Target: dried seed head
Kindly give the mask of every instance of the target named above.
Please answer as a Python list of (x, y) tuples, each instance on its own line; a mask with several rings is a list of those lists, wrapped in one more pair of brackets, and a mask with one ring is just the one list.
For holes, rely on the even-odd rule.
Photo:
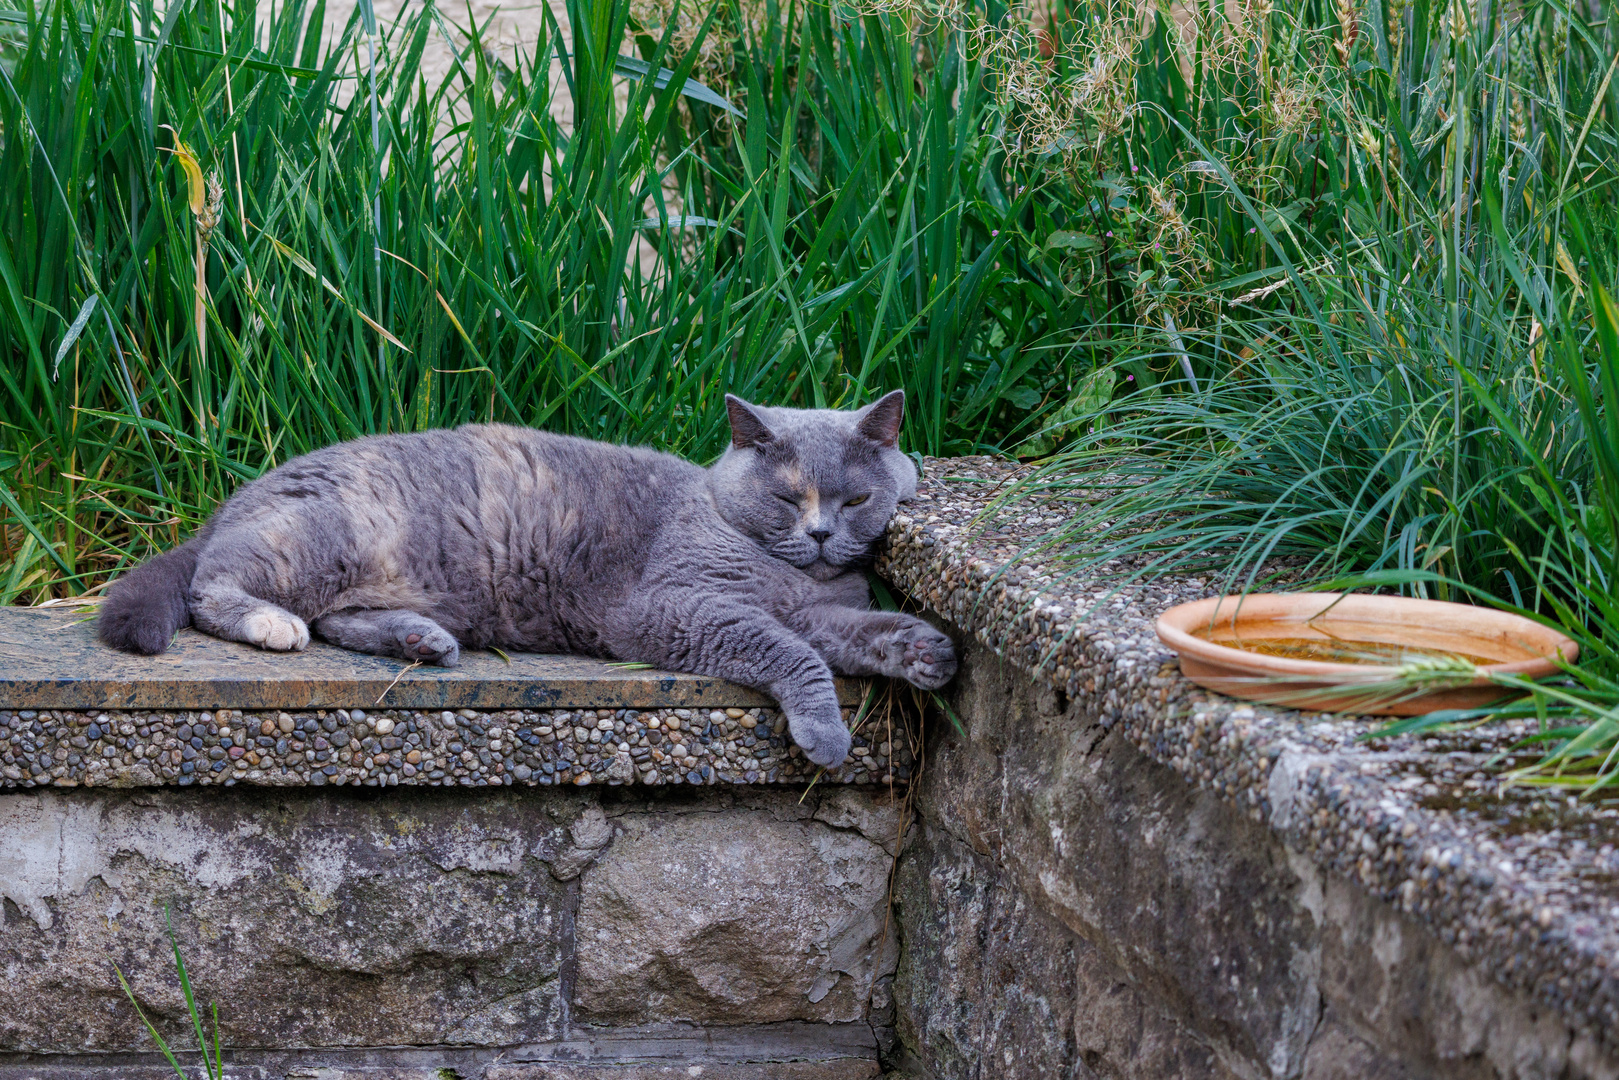
[(1162, 184), (1148, 184), (1145, 189), (1156, 220), (1155, 242), (1178, 252), (1190, 246), (1193, 240), (1193, 233), (1181, 214), (1172, 190)]
[(219, 223), (224, 191), (222, 183), (216, 170), (209, 174), (207, 180), (207, 193), (206, 202), (196, 217), (196, 223), (201, 244), (206, 248), (211, 240), (211, 235)]
[(1340, 37), (1335, 43), (1341, 65), (1347, 68), (1359, 28), (1359, 9), (1354, 0), (1336, 0), (1335, 10), (1340, 30)]
[(1356, 132), (1356, 139), (1362, 151), (1371, 162), (1380, 164), (1382, 159), (1382, 146), (1379, 138), (1368, 125), (1362, 123)]
[(1397, 66), (1405, 31), (1405, 16), (1409, 0), (1387, 0), (1386, 5), (1388, 23), (1386, 29), (1392, 60)]
[(1273, 86), (1267, 102), (1270, 125), (1280, 135), (1301, 135), (1315, 119), (1317, 112), (1315, 102), (1316, 96), (1310, 85), (1295, 75), (1290, 75), (1279, 81)]
[(1512, 140), (1521, 145), (1526, 142), (1528, 131), (1528, 120), (1527, 111), (1522, 94), (1514, 90), (1511, 94), (1511, 107), (1510, 114), (1511, 136)]

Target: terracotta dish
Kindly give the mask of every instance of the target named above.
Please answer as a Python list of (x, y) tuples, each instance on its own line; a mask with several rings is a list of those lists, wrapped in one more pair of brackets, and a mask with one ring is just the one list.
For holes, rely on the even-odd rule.
[(1421, 680), (1401, 679), (1401, 664), (1416, 661), (1436, 668), (1457, 667), (1456, 657), (1472, 662), (1480, 673), (1508, 673), (1535, 680), (1558, 671), (1557, 659), (1572, 663), (1580, 654), (1577, 644), (1561, 633), (1521, 617), (1481, 607), (1430, 600), (1358, 594), (1280, 593), (1214, 598), (1172, 607), (1156, 621), (1158, 638), (1179, 654), (1183, 672), (1198, 685), (1233, 696), (1309, 710), (1385, 715), (1418, 715), (1440, 709), (1481, 707), (1514, 695), (1512, 691), (1466, 669)]

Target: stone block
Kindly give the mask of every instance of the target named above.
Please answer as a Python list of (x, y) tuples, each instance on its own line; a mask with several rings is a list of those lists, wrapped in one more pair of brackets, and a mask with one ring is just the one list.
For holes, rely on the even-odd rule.
[(151, 1047), (116, 978), (121, 970), (159, 1029), (183, 1046), (191, 1042), (165, 929), (165, 910), (203, 1002), (217, 1001), (222, 1038), (231, 1046), (503, 1045), (554, 1038), (562, 1032), (564, 963), (575, 885), (557, 880), (551, 864), (588, 862), (595, 800), (580, 793), (512, 789), (425, 792), (383, 800), (364, 794), (239, 788), (213, 791), (161, 789), (123, 792), (39, 792), (0, 799), (0, 888), (5, 898), (0, 946), (0, 1050), (76, 1052)]
[(714, 813), (714, 806), (626, 800), (608, 809), (615, 831), (610, 850), (583, 876), (578, 920), (576, 1016), (590, 1023), (698, 1022), (718, 1024), (864, 1020), (875, 982), (894, 968), (896, 944), (886, 912), (892, 841), (898, 818), (882, 805), (889, 796), (853, 792), (824, 805), (829, 820), (817, 820), (817, 802), (786, 793), (730, 798), (726, 812)]

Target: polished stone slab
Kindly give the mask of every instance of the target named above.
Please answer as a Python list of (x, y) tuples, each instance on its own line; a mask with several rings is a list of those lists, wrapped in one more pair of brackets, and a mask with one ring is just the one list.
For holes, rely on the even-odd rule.
[[(577, 657), (467, 651), (458, 668), (411, 667), (401, 661), (351, 652), (316, 641), (300, 653), (273, 653), (184, 629), (168, 652), (156, 657), (131, 656), (106, 648), (94, 638), (94, 608), (0, 608), (0, 708), (87, 710), (396, 708), (401, 709), (617, 709), (751, 707), (774, 705), (766, 695), (722, 680)], [(844, 704), (858, 704), (862, 687), (845, 680), (839, 687)]]

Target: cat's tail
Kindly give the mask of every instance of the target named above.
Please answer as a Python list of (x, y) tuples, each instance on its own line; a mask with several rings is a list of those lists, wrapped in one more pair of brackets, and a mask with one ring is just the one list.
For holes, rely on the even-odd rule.
[(176, 548), (152, 558), (124, 574), (115, 584), (99, 608), (97, 631), (102, 642), (116, 649), (144, 655), (160, 654), (166, 650), (177, 630), (190, 624), (190, 588), (199, 560), (203, 537), (194, 537)]

